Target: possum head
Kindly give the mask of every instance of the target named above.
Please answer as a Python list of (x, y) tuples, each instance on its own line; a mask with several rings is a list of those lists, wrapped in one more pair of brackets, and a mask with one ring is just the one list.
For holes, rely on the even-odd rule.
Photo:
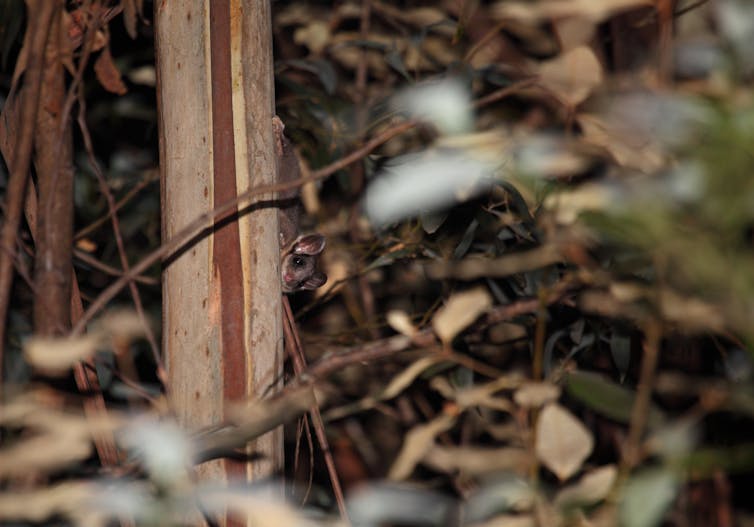
[(317, 269), (317, 257), (323, 250), (325, 246), (325, 237), (320, 234), (310, 234), (300, 236), (284, 251), (281, 264), (282, 284), (283, 293), (291, 293), (301, 290), (313, 290), (323, 285), (327, 279), (327, 275)]

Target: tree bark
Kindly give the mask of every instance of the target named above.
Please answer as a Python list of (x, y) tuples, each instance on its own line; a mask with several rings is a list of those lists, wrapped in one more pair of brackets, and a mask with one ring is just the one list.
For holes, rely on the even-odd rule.
[[(192, 0), (183, 2), (156, 2), (155, 11), (159, 111), (163, 237), (165, 241), (198, 216), (253, 186), (275, 182), (275, 162), (272, 129), (273, 90), (271, 24), (269, 2), (213, 1)], [(181, 422), (191, 427), (204, 427), (222, 421), (227, 401), (261, 395), (280, 378), (282, 363), (282, 341), (278, 227), (275, 210), (255, 199), (248, 213), (242, 203), (240, 216), (217, 226), (166, 262), (163, 277), (163, 346), (166, 359), (169, 397)], [(240, 475), (253, 479), (271, 474), (282, 466), (282, 438), (280, 430), (260, 438), (251, 448), (265, 459), (250, 466), (229, 463), (202, 464), (201, 476), (220, 479)]]
[(63, 116), (63, 109), (66, 96), (65, 73), (60, 51), (61, 11), (59, 9), (52, 25), (45, 55), (45, 65), (40, 96), (35, 138), (35, 162), (38, 184), (38, 206), (34, 285), (35, 289), (34, 316), (34, 328), (36, 333), (42, 335), (64, 335), (70, 328), (71, 322), (70, 307), (71, 297), (73, 218), (73, 148), (70, 116)]
[[(10, 169), (10, 176), (6, 193), (5, 216), (0, 233), (0, 382), (2, 382), (2, 350), (4, 349), (7, 312), (10, 299), (13, 276), (13, 265), (16, 254), (16, 238), (24, 203), (30, 165), (32, 149), (44, 63), (44, 52), (49, 33), (49, 29), (55, 12), (60, 6), (57, 2), (36, 0), (27, 2), (27, 11), (36, 13), (34, 17), (29, 17), (27, 28), (29, 51), (29, 57), (22, 88), (16, 96), (21, 100), (21, 111), (17, 115), (16, 127), (12, 123), (8, 126), (19, 131), (11, 159), (6, 157), (7, 164)], [(8, 115), (7, 108), (15, 109), (17, 105), (9, 98), (0, 117), (14, 121), (14, 115)], [(3, 128), (0, 138), (5, 144), (7, 132), (5, 124), (0, 124)]]

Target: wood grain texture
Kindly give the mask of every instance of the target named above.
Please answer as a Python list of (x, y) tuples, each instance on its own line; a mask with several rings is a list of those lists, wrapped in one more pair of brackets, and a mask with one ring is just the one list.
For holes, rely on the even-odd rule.
[[(244, 286), (249, 290), (247, 344), (253, 352), (249, 370), (249, 392), (259, 396), (271, 385), (280, 384), (283, 364), (282, 309), (281, 301), (279, 228), (277, 210), (272, 207), (261, 207), (252, 211), (242, 226), (248, 225), (248, 236), (242, 236), (242, 253), (248, 257), (248, 266), (254, 272), (244, 273)], [(248, 187), (273, 183), (276, 179), (276, 161), (272, 125), (274, 110), (274, 87), (271, 12), (270, 2), (232, 0), (231, 4), (245, 15), (234, 20), (240, 20), (241, 42), (240, 57), (243, 74), (241, 87), (246, 105), (245, 120), (245, 144), (237, 147), (247, 149), (246, 166), (248, 170)], [(254, 451), (265, 453), (268, 457), (250, 467), (253, 480), (281, 470), (283, 463), (282, 431), (281, 427), (257, 440), (253, 446)]]
[[(198, 215), (212, 207), (212, 139), (208, 52), (209, 44), (209, 7), (203, 0), (188, 0), (184, 2), (155, 2), (155, 11), (161, 175), (162, 238), (166, 241)], [(222, 417), (222, 350), (216, 313), (210, 308), (218, 306), (213, 300), (210, 276), (211, 237), (203, 237), (165, 264), (163, 276), (163, 349), (168, 375), (168, 390), (173, 408), (182, 424), (192, 429), (219, 422)], [(224, 478), (221, 463), (208, 463), (201, 467), (201, 477)]]
[[(163, 224), (163, 239), (168, 239), (198, 216), (254, 185), (274, 183), (276, 170), (272, 130), (273, 98), (272, 43), (269, 2), (215, 1), (156, 2), (158, 85)], [(193, 428), (217, 424), (225, 417), (226, 401), (264, 395), (282, 372), (282, 338), (278, 219), (269, 197), (240, 205), (239, 216), (216, 226), (166, 263), (163, 279), (163, 338), (171, 401), (182, 423)], [(246, 476), (252, 479), (269, 475), (282, 467), (282, 433), (278, 430), (257, 440), (249, 449), (264, 455), (264, 460), (251, 465), (211, 464), (201, 474), (206, 477)]]

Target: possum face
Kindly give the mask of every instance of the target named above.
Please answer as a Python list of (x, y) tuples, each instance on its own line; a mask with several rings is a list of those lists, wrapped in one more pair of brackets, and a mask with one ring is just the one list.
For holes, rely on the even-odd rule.
[(317, 257), (325, 247), (325, 237), (319, 234), (301, 235), (284, 254), (281, 262), (282, 290), (286, 293), (291, 293), (301, 290), (310, 290), (318, 288), (326, 282), (327, 276), (317, 269)]

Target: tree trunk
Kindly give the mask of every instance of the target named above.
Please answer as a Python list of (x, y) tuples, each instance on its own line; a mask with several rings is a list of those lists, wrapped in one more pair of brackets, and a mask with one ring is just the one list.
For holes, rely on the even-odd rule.
[[(163, 241), (168, 239), (199, 215), (233, 198), (250, 187), (275, 182), (275, 160), (272, 130), (273, 88), (271, 19), (269, 2), (213, 1), (189, 0), (181, 2), (156, 2), (155, 11), (160, 141)], [(167, 261), (163, 278), (163, 344), (168, 373), (168, 392), (181, 422), (195, 428), (216, 424), (224, 418), (226, 402), (262, 394), (281, 377), (282, 351), (278, 225), (275, 209), (253, 205), (247, 214), (241, 203), (242, 214), (220, 224)], [(251, 448), (266, 457), (253, 465), (206, 464), (201, 467), (203, 477), (225, 478), (242, 474), (252, 479), (271, 474), (282, 466), (282, 433), (278, 430), (257, 440)]]
[(66, 90), (63, 66), (59, 44), (60, 40), (62, 2), (58, 2), (59, 8), (53, 21), (45, 55), (45, 65), (40, 96), (35, 138), (35, 164), (38, 182), (37, 230), (34, 285), (35, 289), (34, 314), (34, 329), (38, 335), (62, 335), (67, 333), (71, 325), (70, 307), (71, 296), (73, 228), (73, 148), (70, 115), (63, 115)]

